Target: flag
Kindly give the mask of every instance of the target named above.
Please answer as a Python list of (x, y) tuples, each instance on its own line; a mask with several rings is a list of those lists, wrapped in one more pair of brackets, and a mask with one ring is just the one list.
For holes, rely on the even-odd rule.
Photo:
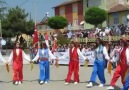
[(36, 28), (35, 27), (33, 38), (33, 44), (37, 43), (38, 41), (38, 33)]
[(88, 67), (89, 61), (90, 60), (86, 59), (85, 62), (84, 66), (87, 67)]
[(45, 41), (47, 46), (49, 47), (49, 36), (47, 31), (45, 34)]
[(124, 78), (124, 82), (125, 82), (129, 71), (129, 69), (128, 69), (125, 74)]
[(9, 74), (10, 69), (9, 71), (9, 66), (10, 65), (6, 64), (6, 69)]
[(33, 62), (30, 63), (31, 67), (31, 71), (32, 71), (34, 66), (33, 67)]
[(47, 31), (45, 34), (45, 40), (49, 40), (49, 36)]
[(109, 74), (111, 75), (112, 65), (111, 61), (110, 63), (109, 61), (107, 69)]
[(56, 50), (57, 46), (57, 38), (54, 38), (54, 43), (52, 47), (52, 52), (53, 54)]

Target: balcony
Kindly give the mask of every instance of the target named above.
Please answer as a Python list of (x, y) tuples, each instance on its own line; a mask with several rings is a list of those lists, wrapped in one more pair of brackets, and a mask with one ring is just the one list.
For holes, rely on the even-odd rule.
[(77, 26), (72, 26), (71, 29), (74, 30), (84, 30), (84, 26), (82, 25), (75, 25)]
[[(112, 36), (112, 40), (110, 41), (116, 41), (120, 40), (121, 36)], [(88, 38), (88, 42), (95, 42), (96, 40), (96, 38)], [(85, 43), (85, 38), (78, 38), (78, 41), (83, 43), (84, 41)], [(103, 39), (104, 41), (108, 41), (108, 37), (104, 37)], [(129, 35), (124, 36), (129, 40)]]

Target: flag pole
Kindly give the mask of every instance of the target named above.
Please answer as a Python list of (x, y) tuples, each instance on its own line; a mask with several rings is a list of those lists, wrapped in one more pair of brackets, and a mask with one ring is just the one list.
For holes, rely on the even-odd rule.
[(34, 0), (34, 14), (35, 24), (35, 28), (36, 26), (36, 0)]
[[(35, 30), (37, 30), (37, 35), (38, 33), (38, 31), (36, 25), (37, 21), (36, 20), (36, 0), (34, 0), (34, 14), (35, 26)], [(38, 40), (37, 44), (38, 42), (38, 47), (39, 49), (39, 45), (40, 45)]]

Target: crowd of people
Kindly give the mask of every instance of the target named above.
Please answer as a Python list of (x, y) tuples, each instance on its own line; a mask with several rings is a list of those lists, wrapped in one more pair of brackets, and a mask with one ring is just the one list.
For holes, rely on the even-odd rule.
[[(82, 57), (85, 62), (89, 62), (89, 61), (85, 55), (84, 57), (85, 52), (92, 51), (94, 51), (95, 60), (94, 61), (93, 70), (88, 84), (87, 86), (86, 84), (87, 88), (91, 88), (94, 86), (94, 82), (96, 82), (97, 75), (100, 81), (99, 87), (104, 87), (106, 82), (104, 71), (106, 67), (113, 66), (114, 72), (114, 74), (110, 83), (110, 86), (106, 89), (110, 90), (111, 89), (115, 89), (115, 84), (119, 77), (123, 78), (122, 79), (121, 82), (123, 85), (123, 86), (122, 90), (128, 90), (129, 86), (129, 79), (128, 81), (129, 75), (128, 69), (129, 63), (129, 43), (126, 37), (124, 36), (117, 42), (113, 43), (105, 42), (101, 36), (97, 36), (98, 32), (100, 33), (100, 29), (96, 29), (95, 35), (96, 39), (96, 42), (92, 43), (88, 43), (80, 44), (76, 41), (72, 41), (67, 45), (57, 45), (53, 53), (53, 49), (51, 48), (50, 47), (46, 41), (39, 40), (39, 42), (33, 45), (32, 44), (30, 48), (31, 52), (30, 55), (31, 59), (28, 57), (20, 46), (20, 43), (17, 41), (12, 51), (8, 60), (9, 61), (4, 60), (3, 56), (0, 53), (0, 60), (7, 64), (12, 60), (13, 74), (13, 83), (14, 85), (18, 85), (23, 83), (23, 59), (24, 59), (31, 63), (31, 64), (36, 61), (38, 61), (40, 67), (39, 68), (40, 73), (39, 74), (39, 84), (41, 85), (45, 83), (49, 83), (50, 77), (50, 66), (49, 68), (50, 63), (48, 63), (52, 60), (54, 60), (58, 65), (58, 61), (67, 58), (69, 58), (68, 73), (65, 82), (66, 86), (67, 85), (71, 83), (71, 78), (73, 73), (74, 80), (74, 84), (78, 84), (80, 82), (79, 77), (79, 57)], [(54, 52), (65, 52), (63, 55), (63, 56), (58, 57), (54, 56)], [(108, 28), (105, 28), (105, 32), (108, 32), (111, 30)], [(126, 33), (121, 33), (121, 35), (125, 34)], [(110, 69), (108, 68), (107, 68), (108, 70)]]

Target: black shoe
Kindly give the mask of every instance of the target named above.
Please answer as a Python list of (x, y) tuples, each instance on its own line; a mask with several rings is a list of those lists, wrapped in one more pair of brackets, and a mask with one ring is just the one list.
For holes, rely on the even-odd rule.
[(14, 85), (18, 85), (18, 81), (14, 81), (13, 83)]
[(44, 81), (40, 81), (39, 83), (40, 85), (44, 84)]

